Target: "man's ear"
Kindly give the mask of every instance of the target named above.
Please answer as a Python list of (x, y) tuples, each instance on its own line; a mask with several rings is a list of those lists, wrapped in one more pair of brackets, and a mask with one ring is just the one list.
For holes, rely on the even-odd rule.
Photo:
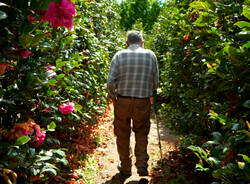
[(140, 44), (140, 47), (143, 47), (144, 46), (144, 42), (143, 40)]

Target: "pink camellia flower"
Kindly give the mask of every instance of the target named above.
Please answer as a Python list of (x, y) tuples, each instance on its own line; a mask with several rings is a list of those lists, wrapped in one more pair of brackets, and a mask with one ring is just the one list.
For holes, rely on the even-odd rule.
[(44, 67), (46, 71), (53, 70), (57, 69), (56, 68), (55, 66), (48, 64), (49, 65)]
[(52, 27), (55, 27), (64, 26), (64, 27), (72, 29), (73, 27), (73, 16), (76, 15), (75, 6), (75, 4), (70, 1), (72, 0), (63, 0), (59, 3), (60, 2), (52, 2), (49, 4), (47, 12), (45, 14), (45, 20), (52, 23)]
[(0, 64), (0, 75), (3, 75), (4, 74), (6, 69), (9, 65), (7, 64)]
[(63, 114), (67, 114), (71, 113), (74, 109), (74, 103), (70, 102), (66, 102), (68, 103), (65, 103), (59, 106), (59, 111)]
[(32, 140), (37, 142), (33, 145), (37, 147), (38, 145), (44, 141), (46, 136), (46, 132), (45, 131), (41, 131), (40, 128), (40, 126), (39, 125), (35, 125), (34, 130), (35, 128), (36, 133), (35, 138), (36, 139)]
[(20, 56), (23, 58), (27, 58), (32, 55), (32, 52), (31, 52), (27, 50), (21, 49), (19, 52)]

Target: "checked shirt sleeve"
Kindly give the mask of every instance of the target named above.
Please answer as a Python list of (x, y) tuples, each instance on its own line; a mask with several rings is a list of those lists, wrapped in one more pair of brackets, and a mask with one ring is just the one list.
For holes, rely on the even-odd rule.
[(159, 73), (157, 59), (154, 53), (151, 54), (153, 54), (152, 59), (153, 57), (153, 91), (156, 90), (157, 90), (159, 83)]
[(118, 73), (118, 55), (116, 54), (113, 58), (110, 66), (108, 79), (107, 84), (108, 98), (112, 98), (112, 99), (116, 97), (116, 85), (117, 87), (116, 81)]

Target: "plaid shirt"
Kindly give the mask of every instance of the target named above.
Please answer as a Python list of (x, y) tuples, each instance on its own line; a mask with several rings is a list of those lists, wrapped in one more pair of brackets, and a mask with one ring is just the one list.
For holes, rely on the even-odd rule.
[(108, 81), (108, 97), (113, 99), (117, 95), (144, 98), (152, 96), (152, 92), (157, 89), (159, 80), (159, 75), (158, 70), (157, 59), (154, 53), (150, 50), (144, 49), (140, 47), (140, 46), (136, 44), (131, 44), (127, 49), (117, 52), (114, 56), (112, 60), (109, 72)]

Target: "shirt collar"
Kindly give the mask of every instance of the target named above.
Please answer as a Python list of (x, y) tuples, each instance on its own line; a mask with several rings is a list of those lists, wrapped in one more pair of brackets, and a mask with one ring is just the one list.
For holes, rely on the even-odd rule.
[(140, 48), (138, 47), (140, 47), (139, 44), (132, 44), (127, 48), (133, 50)]

